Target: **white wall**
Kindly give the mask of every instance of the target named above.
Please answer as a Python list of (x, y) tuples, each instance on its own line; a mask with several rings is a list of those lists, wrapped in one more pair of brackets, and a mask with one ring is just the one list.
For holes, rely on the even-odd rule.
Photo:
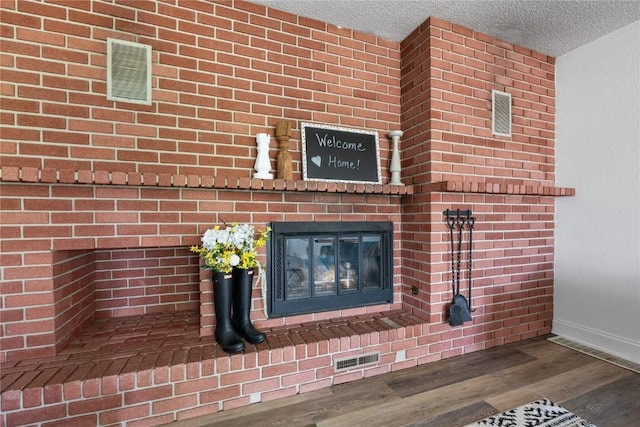
[(556, 185), (576, 188), (576, 197), (556, 199), (554, 333), (640, 363), (640, 20), (557, 58), (556, 66), (557, 111), (556, 132)]

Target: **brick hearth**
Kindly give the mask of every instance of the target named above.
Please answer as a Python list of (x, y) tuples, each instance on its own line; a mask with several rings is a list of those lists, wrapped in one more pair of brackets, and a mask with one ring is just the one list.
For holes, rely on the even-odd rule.
[[(247, 346), (244, 354), (232, 355), (225, 354), (211, 337), (199, 337), (200, 320), (198, 312), (184, 311), (99, 320), (85, 330), (66, 348), (54, 357), (2, 364), (1, 368), (2, 408), (8, 425), (23, 425), (41, 422), (80, 425), (108, 425), (117, 423), (124, 419), (152, 424), (169, 423), (173, 421), (242, 405), (307, 391), (396, 369), (416, 357), (409, 351), (405, 360), (398, 360), (396, 353), (400, 348), (413, 349), (426, 326), (423, 321), (405, 312), (396, 311), (313, 322), (290, 327), (268, 328), (266, 342)], [(336, 356), (344, 357), (371, 351), (381, 351), (380, 363), (335, 374), (332, 365)]]

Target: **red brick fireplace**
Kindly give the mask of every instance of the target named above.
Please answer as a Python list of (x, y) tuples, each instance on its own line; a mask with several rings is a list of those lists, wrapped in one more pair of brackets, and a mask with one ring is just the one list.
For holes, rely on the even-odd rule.
[[(2, 44), (1, 289), (2, 422), (8, 426), (47, 422), (157, 424), (316, 389), (551, 332), (552, 313), (554, 197), (572, 195), (574, 190), (554, 187), (554, 59), (431, 17), (400, 45), (244, 2), (195, 2), (177, 6), (155, 2), (113, 3), (98, 1), (61, 4), (2, 3)], [(242, 355), (231, 356), (218, 352), (212, 338), (215, 319), (208, 276), (188, 249), (207, 227), (223, 222), (248, 222), (262, 228), (271, 221), (391, 221), (394, 226), (394, 303), (266, 320), (261, 289), (254, 288), (252, 319), (270, 338)], [(403, 186), (314, 182), (301, 179), (299, 124), (302, 120), (379, 131), (383, 182), (389, 181), (389, 130), (402, 129)], [(107, 36), (151, 44), (154, 50), (154, 103), (150, 107), (109, 102), (105, 97), (104, 66)], [(474, 321), (453, 329), (445, 321), (451, 281), (448, 235), (442, 212), (449, 208), (472, 209), (477, 219), (474, 240)], [(294, 180), (252, 180), (256, 133), (273, 134), (276, 121), (293, 122)], [(491, 136), (490, 89), (506, 91), (513, 95), (513, 135), (508, 138)], [(379, 351), (380, 363), (334, 372), (336, 359)], [(104, 328), (131, 338), (115, 345), (96, 342)], [(162, 340), (149, 331), (146, 344), (138, 339), (141, 330), (154, 331), (163, 331)], [(78, 361), (83, 353), (96, 359)]]

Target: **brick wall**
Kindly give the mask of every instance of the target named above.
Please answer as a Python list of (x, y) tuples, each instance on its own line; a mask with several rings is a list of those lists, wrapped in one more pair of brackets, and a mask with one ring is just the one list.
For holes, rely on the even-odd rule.
[[(305, 194), (301, 189), (319, 189), (316, 185), (279, 181), (263, 192), (263, 183), (252, 179), (257, 132), (274, 135), (276, 121), (287, 120), (294, 126), (290, 148), (293, 157), (294, 182), (301, 179), (299, 123), (305, 121), (379, 130), (383, 180), (388, 176), (388, 130), (399, 128), (399, 44), (348, 31), (244, 2), (189, 2), (177, 5), (146, 1), (121, 3), (99, 2), (52, 3), (2, 2), (2, 164), (3, 354), (18, 358), (52, 351), (53, 342), (64, 343), (93, 316), (134, 314), (142, 311), (193, 308), (194, 290), (198, 288), (197, 260), (181, 252), (165, 277), (158, 267), (143, 248), (174, 251), (198, 243), (202, 230), (222, 221), (247, 221), (263, 228), (268, 221), (298, 220), (385, 219), (398, 212), (398, 197), (387, 194), (332, 194), (348, 192), (344, 185), (321, 185), (321, 194)], [(153, 46), (153, 105), (145, 106), (106, 101), (106, 37), (139, 42)], [(53, 297), (66, 291), (53, 289), (59, 281), (49, 258), (96, 248), (95, 270), (88, 301), (95, 310), (90, 316), (83, 308), (73, 315)], [(27, 321), (58, 325), (45, 330), (17, 327)], [(142, 262), (154, 264), (142, 272), (134, 269)], [(274, 168), (276, 150), (270, 150)]]
[(95, 318), (108, 318), (167, 311), (198, 310), (200, 301), (198, 283), (200, 275), (198, 258), (193, 256), (186, 247), (147, 248), (104, 250), (95, 251)]
[[(87, 250), (68, 251), (64, 250), (50, 252), (53, 258), (52, 267), (51, 283), (52, 289), (48, 286), (41, 288), (33, 287), (18, 295), (7, 295), (5, 308), (19, 314), (17, 307), (24, 307), (24, 318), (17, 317), (18, 324), (25, 325), (41, 325), (46, 324), (51, 315), (54, 325), (53, 336), (55, 344), (54, 351), (46, 344), (51, 344), (51, 328), (40, 328), (31, 332), (24, 331), (26, 336), (26, 347), (39, 350), (43, 353), (56, 354), (65, 347), (77, 332), (93, 322), (95, 309), (95, 284), (94, 280), (95, 268), (94, 262), (95, 258), (93, 251)], [(21, 304), (17, 304), (13, 299), (17, 297), (29, 299)], [(51, 307), (54, 313), (48, 313)], [(13, 334), (14, 338), (22, 334)], [(41, 302), (38, 297), (45, 298)], [(42, 268), (46, 267), (43, 261)], [(34, 256), (38, 254), (28, 254)]]
[[(414, 339), (415, 348), (404, 367), (547, 333), (551, 328), (553, 277), (553, 197), (571, 195), (573, 190), (554, 187), (554, 59), (437, 19), (430, 19), (400, 44), (243, 2), (192, 1), (175, 5), (152, 1), (43, 3), (4, 1), (1, 6), (2, 125), (1, 310), (0, 344), (3, 361), (52, 355), (94, 316), (117, 316), (145, 311), (194, 309), (196, 290), (207, 278), (198, 275), (197, 260), (186, 252), (206, 228), (223, 221), (249, 222), (263, 228), (269, 221), (392, 220), (395, 228), (395, 304), (373, 310), (401, 307), (431, 321)], [(401, 145), (404, 187), (301, 182), (299, 131), (302, 120), (379, 131), (383, 182), (388, 182), (389, 130), (404, 129)], [(443, 322), (451, 281), (448, 234), (442, 213), (447, 208), (472, 209), (477, 218), (474, 240), (474, 321), (456, 329)], [(106, 101), (106, 37), (149, 43), (153, 48), (153, 105), (145, 106)], [(294, 158), (294, 180), (252, 180), (256, 133), (274, 134), (274, 124), (282, 119), (294, 124), (290, 148)], [(495, 88), (513, 94), (513, 137), (491, 136), (490, 90)], [(334, 312), (265, 321), (257, 287), (253, 315), (259, 325), (277, 326), (358, 312)], [(202, 333), (210, 335), (213, 325), (209, 294), (200, 295)], [(80, 300), (77, 312), (67, 310), (68, 300)]]
[[(192, 1), (176, 4), (143, 0), (132, 2), (69, 2), (64, 4), (2, 1), (3, 101), (3, 165), (92, 172), (100, 174), (126, 172), (237, 177), (250, 177), (256, 154), (255, 134), (264, 132), (273, 135), (276, 121), (290, 120), (295, 130), (290, 148), (294, 158), (295, 177), (300, 178), (299, 121), (312, 121), (380, 131), (383, 164), (388, 160), (385, 132), (399, 126), (399, 44), (271, 10), (243, 1)], [(153, 103), (150, 107), (106, 100), (106, 41), (108, 37), (143, 43), (153, 47)]]
[[(553, 238), (553, 195), (563, 193), (564, 189), (554, 189), (554, 59), (432, 17), (402, 43), (402, 91), (403, 164), (406, 181), (414, 185), (416, 193), (403, 201), (404, 303), (426, 316), (435, 324), (442, 324), (451, 298), (451, 272), (449, 236), (442, 212), (449, 208), (471, 209), (477, 218), (474, 240), (474, 305), (478, 307), (475, 317), (483, 321), (458, 333), (455, 340), (442, 343), (443, 348), (456, 354), (550, 331), (552, 314)], [(513, 100), (512, 137), (496, 137), (491, 134), (491, 89), (511, 93)], [(407, 291), (413, 286), (421, 291), (416, 297)], [(438, 186), (433, 182), (446, 182)]]

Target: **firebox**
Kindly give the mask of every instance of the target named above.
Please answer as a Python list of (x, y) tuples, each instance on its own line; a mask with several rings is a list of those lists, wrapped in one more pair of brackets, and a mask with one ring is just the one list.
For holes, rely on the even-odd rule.
[(393, 302), (393, 226), (391, 222), (275, 222), (271, 224), (272, 233), (267, 251), (268, 287), (268, 310), (270, 317), (277, 317)]

